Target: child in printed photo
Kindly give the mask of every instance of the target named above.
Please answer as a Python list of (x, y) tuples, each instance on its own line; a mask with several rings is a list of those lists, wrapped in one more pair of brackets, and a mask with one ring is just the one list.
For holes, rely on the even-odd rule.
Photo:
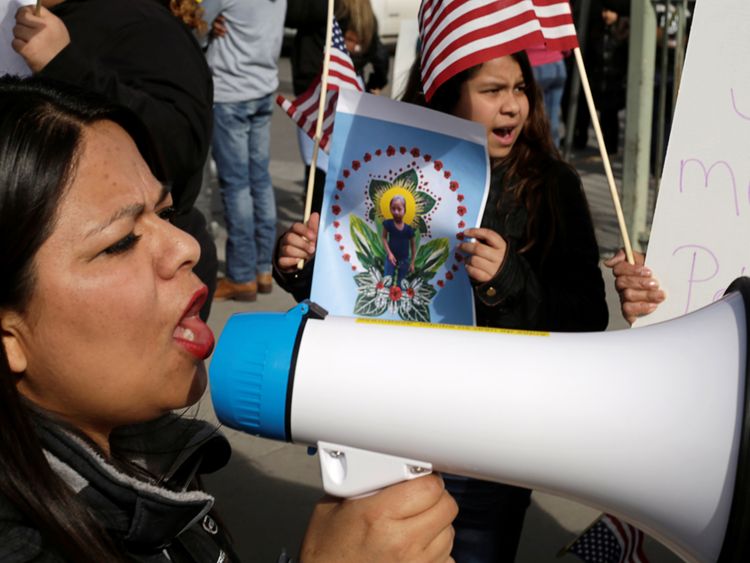
[(384, 220), (383, 225), (382, 238), (386, 254), (384, 276), (393, 276), (396, 270), (399, 275), (393, 280), (395, 285), (400, 284), (407, 274), (414, 271), (414, 263), (416, 252), (415, 234), (413, 228), (404, 222), (404, 217), (406, 213), (406, 202), (404, 196), (396, 195), (390, 200), (390, 211), (393, 218)]

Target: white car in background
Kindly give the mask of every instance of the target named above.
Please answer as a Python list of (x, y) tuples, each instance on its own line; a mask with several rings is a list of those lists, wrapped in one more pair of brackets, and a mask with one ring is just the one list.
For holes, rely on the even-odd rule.
[(382, 40), (386, 43), (395, 43), (398, 37), (402, 20), (416, 20), (421, 0), (371, 0), (371, 4), (379, 25), (379, 32)]

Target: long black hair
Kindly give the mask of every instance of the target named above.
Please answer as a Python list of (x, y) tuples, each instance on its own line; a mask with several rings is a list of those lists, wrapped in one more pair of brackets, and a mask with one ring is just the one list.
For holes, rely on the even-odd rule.
[[(563, 161), (552, 140), (541, 94), (525, 51), (520, 51), (510, 55), (520, 66), (525, 86), (525, 91), (529, 105), (529, 115), (521, 133), (509, 155), (496, 163), (502, 166), (504, 184), (512, 186), (516, 200), (525, 206), (528, 214), (525, 245), (518, 251), (523, 253), (539, 245), (544, 256), (555, 238), (558, 226), (561, 222), (555, 192), (546, 192), (551, 197), (544, 197), (544, 192), (555, 179), (550, 176), (550, 161), (558, 162), (573, 172), (573, 168)], [(412, 66), (401, 100), (453, 115), (459, 99), (463, 84), (478, 73), (482, 65), (476, 65), (458, 73), (442, 84), (433, 95), (429, 102), (425, 99), (421, 84), (421, 70), (419, 56)], [(544, 240), (539, 240), (539, 232), (545, 232)], [(540, 220), (545, 222), (544, 228), (540, 230)], [(497, 204), (502, 204), (501, 197)]]
[[(128, 110), (66, 86), (34, 78), (26, 79), (6, 76), (0, 78), (0, 273), (0, 317), (10, 312), (22, 314), (27, 308), (35, 287), (34, 257), (53, 230), (59, 205), (74, 176), (81, 152), (84, 128), (96, 122), (107, 120), (117, 123), (131, 135), (147, 161), (158, 171), (159, 166), (144, 126)], [(122, 559), (105, 532), (75, 495), (50, 467), (34, 430), (29, 410), (17, 390), (17, 382), (23, 375), (11, 371), (5, 349), (0, 344), (0, 494), (12, 503), (41, 533), (44, 543), (55, 547), (62, 555), (73, 561), (116, 561)]]

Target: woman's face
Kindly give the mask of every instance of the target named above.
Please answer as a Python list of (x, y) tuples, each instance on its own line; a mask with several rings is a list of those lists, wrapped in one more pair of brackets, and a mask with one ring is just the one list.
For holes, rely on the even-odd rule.
[(208, 292), (191, 270), (200, 256), (198, 243), (167, 220), (172, 199), (150, 172), (129, 135), (113, 122), (100, 122), (86, 128), (80, 159), (72, 182), (60, 204), (54, 230), (35, 256), (35, 282), (30, 303), (23, 315), (18, 317), (12, 339), (4, 338), (12, 370), (22, 373), (18, 386), (21, 393), (36, 404), (59, 415), (83, 431), (106, 450), (109, 431), (118, 426), (152, 419), (167, 411), (193, 404), (201, 395), (207, 382), (203, 360), (213, 349), (212, 331), (197, 316)]
[(474, 76), (462, 84), (459, 98), (454, 112), (456, 116), (474, 121), (486, 126), (489, 157), (494, 160), (501, 159), (509, 155), (518, 138), (529, 115), (529, 104), (525, 89), (525, 83), (520, 65), (510, 55), (485, 62)]

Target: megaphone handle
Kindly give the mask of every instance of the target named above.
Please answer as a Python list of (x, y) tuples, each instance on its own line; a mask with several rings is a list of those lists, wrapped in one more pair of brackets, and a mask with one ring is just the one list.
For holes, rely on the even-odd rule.
[(324, 489), (330, 495), (345, 498), (355, 498), (371, 495), (390, 485), (427, 475), (432, 472), (432, 465), (429, 463), (326, 442), (318, 442), (317, 444), (321, 467), (321, 473)]

